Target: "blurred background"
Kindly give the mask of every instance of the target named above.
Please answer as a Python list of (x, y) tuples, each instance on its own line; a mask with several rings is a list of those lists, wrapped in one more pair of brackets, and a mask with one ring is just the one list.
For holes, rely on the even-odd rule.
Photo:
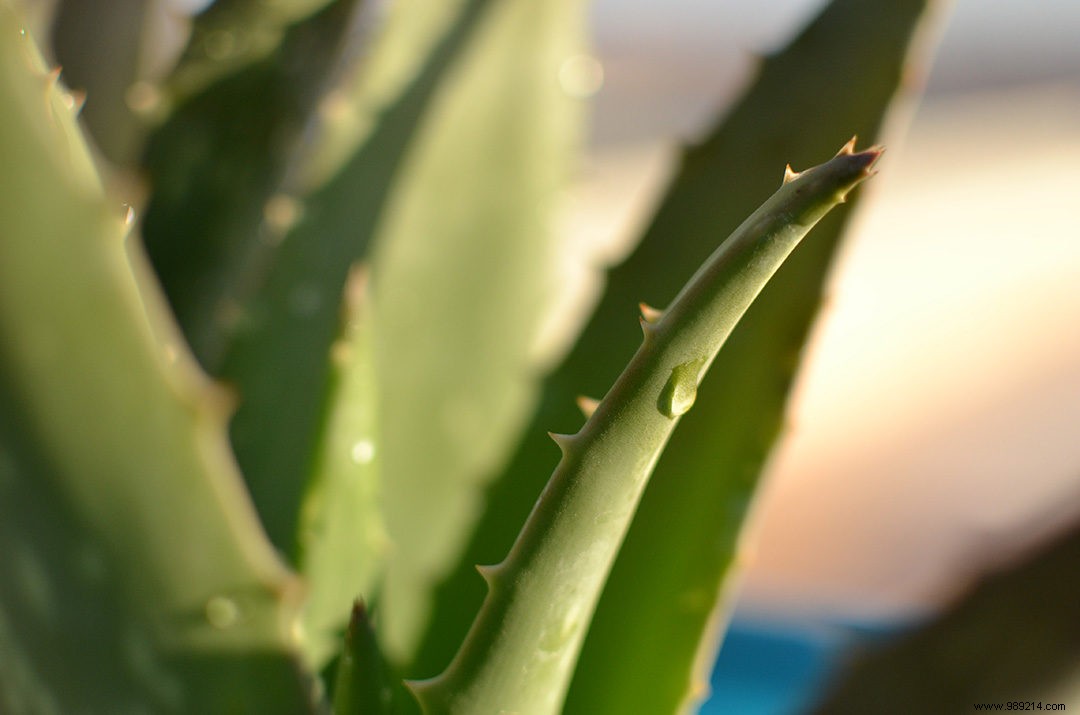
[[(940, 51), (925, 77), (926, 93), (920, 106), (901, 111), (883, 137), (888, 149), (853, 227), (802, 372), (787, 438), (772, 467), (767, 491), (758, 505), (752, 560), (739, 608), (843, 614), (846, 618), (891, 618), (918, 614), (951, 596), (966, 578), (1044, 538), (1080, 515), (1080, 234), (1070, 210), (1080, 193), (1080, 5), (1068, 0), (964, 0), (939, 9)], [(604, 76), (596, 94), (590, 157), (569, 232), (607, 260), (620, 254), (620, 238), (644, 216), (669, 167), (676, 138), (693, 139), (753, 73), (754, 57), (780, 46), (825, 3), (810, 0), (785, 0), (751, 5), (730, 1), (598, 0), (594, 12), (595, 47)]]
[[(746, 546), (750, 557), (735, 615), (714, 686), (718, 696), (705, 711), (786, 712), (800, 702), (774, 679), (812, 682), (851, 638), (828, 628), (833, 623), (888, 630), (916, 621), (955, 597), (981, 573), (1005, 564), (1080, 519), (1080, 232), (1071, 213), (1080, 190), (1080, 4), (1069, 0), (964, 0), (943, 6), (927, 41), (941, 41), (935, 63), (911, 81), (926, 84), (922, 103), (899, 111), (882, 140), (889, 148), (852, 227), (802, 369), (784, 443), (774, 458)], [(825, 3), (814, 0), (779, 0), (753, 4), (724, 0), (597, 0), (593, 20), (597, 59), (591, 151), (568, 223), (568, 239), (591, 247), (593, 261), (613, 261), (627, 249), (620, 243), (649, 213), (650, 201), (670, 170), (676, 139), (694, 139), (752, 75), (756, 57), (780, 47)], [(773, 679), (747, 691), (765, 664)]]

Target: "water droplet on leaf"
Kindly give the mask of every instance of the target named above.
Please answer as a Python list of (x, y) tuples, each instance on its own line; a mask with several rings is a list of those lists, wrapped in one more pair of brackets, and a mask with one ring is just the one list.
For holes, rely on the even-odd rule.
[(375, 455), (375, 447), (372, 441), (367, 439), (362, 439), (353, 444), (350, 451), (350, 457), (354, 463), (363, 465), (371, 463)]
[(278, 241), (299, 221), (303, 213), (303, 205), (298, 199), (283, 193), (279, 193), (271, 197), (264, 206), (263, 215), (272, 238)]
[(236, 624), (239, 618), (239, 608), (234, 600), (225, 596), (214, 596), (208, 600), (205, 606), (205, 615), (208, 623), (215, 628), (222, 630), (230, 628)]
[(677, 417), (686, 413), (694, 403), (702, 370), (705, 364), (705, 357), (679, 364), (673, 369), (661, 392), (658, 402), (658, 407), (661, 413), (670, 418)]

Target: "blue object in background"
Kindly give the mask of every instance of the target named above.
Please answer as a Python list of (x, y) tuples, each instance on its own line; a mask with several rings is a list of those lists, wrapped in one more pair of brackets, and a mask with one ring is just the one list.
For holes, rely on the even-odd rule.
[(727, 632), (711, 677), (712, 695), (699, 711), (700, 715), (801, 715), (821, 696), (830, 679), (857, 647), (874, 644), (900, 632), (903, 627), (806, 624), (743, 618), (734, 619)]

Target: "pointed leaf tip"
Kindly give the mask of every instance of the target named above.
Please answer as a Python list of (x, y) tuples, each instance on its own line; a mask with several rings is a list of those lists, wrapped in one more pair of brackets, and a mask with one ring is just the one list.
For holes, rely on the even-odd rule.
[(645, 321), (651, 324), (657, 323), (663, 317), (663, 311), (652, 307), (641, 301), (639, 305), (641, 316)]
[(564, 454), (567, 452), (571, 444), (575, 438), (575, 435), (569, 435), (552, 432), (548, 432), (549, 437), (557, 444)]
[(863, 179), (869, 178), (878, 173), (874, 166), (884, 152), (884, 147), (878, 145), (874, 145), (866, 149), (858, 152), (846, 152), (842, 150), (837, 156), (848, 156), (857, 161), (862, 174)]
[(639, 322), (644, 338), (647, 340), (654, 335), (657, 329), (657, 324), (643, 315), (639, 317)]
[(361, 624), (370, 624), (371, 620), (370, 615), (365, 602), (362, 598), (356, 598), (353, 603), (350, 622), (347, 631), (350, 635), (354, 633), (357, 626)]
[(600, 404), (599, 400), (585, 396), (579, 396), (574, 400), (586, 419), (590, 418)]
[(853, 154), (857, 139), (857, 135), (853, 135), (841, 148), (837, 153), (837, 156), (844, 155), (848, 155)]
[(482, 564), (478, 564), (474, 566), (477, 572), (489, 587), (493, 584), (496, 575), (500, 568), (499, 564), (486, 565)]
[(874, 174), (870, 170), (884, 152), (884, 147), (880, 145), (873, 145), (861, 151), (855, 152), (855, 145), (856, 137), (853, 137), (837, 152), (836, 157), (847, 156), (859, 161), (866, 178)]

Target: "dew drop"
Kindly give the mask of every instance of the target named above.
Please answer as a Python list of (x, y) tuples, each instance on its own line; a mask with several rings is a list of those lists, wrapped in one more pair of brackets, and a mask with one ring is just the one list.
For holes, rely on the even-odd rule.
[(228, 629), (235, 625), (239, 619), (239, 608), (233, 599), (219, 595), (209, 599), (205, 606), (205, 617), (210, 625), (220, 630)]
[(683, 363), (673, 368), (669, 377), (662, 390), (657, 404), (661, 413), (670, 418), (677, 417), (686, 413), (692, 406), (696, 398), (697, 388), (701, 373), (706, 361), (704, 357)]
[(350, 457), (353, 462), (359, 465), (371, 464), (375, 456), (375, 445), (370, 439), (362, 439), (353, 444), (350, 451)]
[(302, 216), (303, 206), (301, 202), (294, 197), (282, 193), (273, 196), (265, 203), (263, 212), (264, 219), (274, 238), (278, 240), (296, 224)]

